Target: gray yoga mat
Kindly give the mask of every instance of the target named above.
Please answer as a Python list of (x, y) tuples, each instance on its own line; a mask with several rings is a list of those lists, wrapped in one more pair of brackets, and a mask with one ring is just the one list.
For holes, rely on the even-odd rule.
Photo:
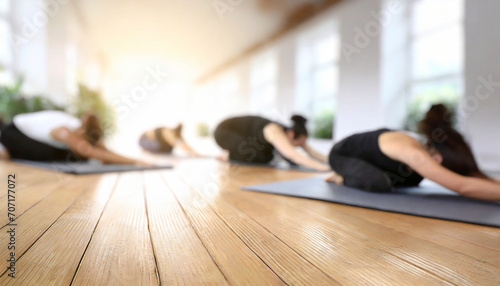
[(27, 165), (34, 167), (48, 170), (74, 174), (91, 174), (113, 172), (138, 171), (143, 170), (154, 170), (161, 169), (172, 168), (172, 165), (168, 164), (164, 164), (156, 166), (140, 166), (136, 165), (114, 164), (101, 164), (97, 162), (91, 162), (93, 161), (85, 162), (70, 163), (60, 162), (42, 162), (22, 160), (13, 160), (13, 162), (19, 163)]
[(395, 193), (372, 193), (348, 187), (325, 182), (319, 177), (277, 182), (268, 184), (246, 186), (241, 189), (246, 190), (327, 201), (355, 206), (413, 215), (492, 226), (500, 227), (500, 202), (491, 202), (472, 199), (461, 196), (438, 185), (406, 188), (398, 188)]
[(272, 168), (282, 170), (291, 170), (305, 172), (320, 172), (320, 171), (313, 169), (291, 164), (285, 162), (281, 162), (275, 163), (273, 162), (268, 164), (252, 163), (237, 161), (230, 160), (231, 165), (232, 164), (246, 166), (260, 167), (267, 168)]

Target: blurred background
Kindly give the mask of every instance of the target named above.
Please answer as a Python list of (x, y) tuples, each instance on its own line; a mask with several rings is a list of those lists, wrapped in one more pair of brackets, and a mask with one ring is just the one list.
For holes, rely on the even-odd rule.
[(92, 109), (104, 120), (110, 142), (123, 151), (137, 148), (137, 140), (143, 131), (159, 126), (173, 126), (183, 121), (185, 137), (200, 144), (224, 117), (242, 114), (258, 114), (286, 123), (294, 112), (308, 117), (312, 136), (327, 149), (333, 142), (353, 133), (385, 126), (398, 129), (415, 130), (415, 125), (432, 103), (444, 102), (456, 111), (456, 124), (471, 144), (481, 166), (487, 170), (500, 171), (500, 103), (500, 17), (500, 2), (494, 0), (192, 0), (0, 0), (0, 119), (6, 123), (17, 113), (48, 109), (63, 109), (77, 115)]

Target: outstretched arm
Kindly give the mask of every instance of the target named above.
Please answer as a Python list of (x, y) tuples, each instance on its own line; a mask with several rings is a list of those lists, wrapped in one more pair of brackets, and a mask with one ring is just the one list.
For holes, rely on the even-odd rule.
[(180, 132), (181, 131), (178, 126), (178, 128), (174, 129), (163, 129), (162, 132), (163, 139), (169, 144), (172, 146), (175, 146), (180, 148), (186, 151), (195, 156), (201, 157), (202, 155), (199, 153), (186, 142), (182, 136)]
[(188, 152), (194, 156), (200, 157), (204, 156), (199, 153), (192, 147), (182, 138), (178, 141), (178, 142), (176, 146), (178, 146)]
[(290, 143), (286, 135), (281, 126), (272, 123), (267, 125), (264, 129), (264, 136), (266, 140), (270, 143), (284, 156), (296, 163), (300, 165), (322, 171), (329, 171), (330, 167), (315, 160), (309, 157), (304, 155), (296, 150), (294, 146)]
[(449, 189), (459, 193), (464, 196), (479, 199), (496, 201), (500, 200), (500, 183), (492, 180), (484, 179), (480, 178), (463, 176), (452, 171), (444, 167), (431, 157), (418, 141), (406, 135), (400, 134), (407, 137), (399, 137), (398, 140), (390, 140), (395, 143), (387, 145), (381, 144), (382, 151), (390, 157), (406, 164), (415, 171), (421, 175)]
[(328, 162), (328, 157), (325, 155), (319, 152), (306, 143), (302, 147), (307, 154), (313, 158), (325, 164), (329, 163)]
[(120, 155), (107, 150), (98, 146), (94, 146), (84, 139), (77, 136), (71, 133), (68, 129), (64, 128), (57, 128), (50, 133), (55, 139), (64, 143), (72, 150), (77, 154), (85, 158), (93, 158), (102, 161), (103, 163), (120, 164), (148, 164), (137, 160), (126, 157)]

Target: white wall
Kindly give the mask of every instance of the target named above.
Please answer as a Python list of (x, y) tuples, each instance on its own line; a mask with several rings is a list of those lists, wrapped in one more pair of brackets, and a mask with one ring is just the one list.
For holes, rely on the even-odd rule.
[(341, 27), (340, 31), (342, 43), (342, 49), (340, 65), (339, 91), (337, 101), (337, 114), (335, 122), (335, 139), (338, 140), (350, 134), (383, 126), (384, 120), (382, 109), (381, 81), (380, 40), (380, 25), (370, 12), (378, 12), (381, 8), (381, 0), (367, 1), (359, 0), (357, 1), (349, 1), (348, 5), (344, 5), (343, 10), (339, 12)]
[[(339, 65), (340, 73), (337, 103), (337, 111), (334, 136), (339, 139), (350, 134), (383, 126), (385, 122), (382, 100), (380, 46), (381, 30), (376, 15), (382, 7), (381, 0), (348, 0), (325, 11), (264, 49), (272, 47), (277, 50), (279, 66), (277, 97), (277, 104), (274, 119), (286, 123), (290, 115), (294, 113), (294, 100), (297, 81), (295, 67), (297, 42), (300, 35), (317, 26), (329, 22), (336, 22), (330, 27), (337, 30), (342, 42), (355, 47), (356, 51), (352, 56), (347, 50), (341, 57)], [(227, 69), (227, 74), (237, 69), (249, 70), (251, 57), (239, 62), (237, 67)], [(248, 98), (250, 93), (249, 86), (240, 89), (240, 98)], [(211, 82), (217, 81), (220, 77), (214, 77)], [(250, 113), (250, 108), (245, 111)]]
[[(500, 35), (498, 31), (500, 20), (498, 13), (500, 9), (500, 1), (494, 0), (484, 0), (478, 1), (466, 0), (465, 17), (465, 69), (466, 97), (464, 101), (462, 117), (465, 123), (465, 132), (479, 161), (480, 166), (487, 170), (500, 171), (500, 130), (499, 126), (500, 118)], [(485, 85), (489, 78), (493, 81), (493, 85)]]

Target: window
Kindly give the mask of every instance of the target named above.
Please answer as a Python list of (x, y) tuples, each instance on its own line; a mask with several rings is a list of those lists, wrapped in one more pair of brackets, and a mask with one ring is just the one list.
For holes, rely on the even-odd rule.
[(230, 71), (209, 82), (199, 86), (195, 87), (190, 97), (188, 104), (190, 121), (196, 123), (197, 133), (200, 135), (207, 135), (209, 129), (212, 129), (225, 118), (239, 114), (241, 114), (238, 109), (240, 103), (239, 90), (239, 79), (237, 71)]
[[(330, 137), (333, 132), (333, 116), (335, 109), (335, 99), (338, 88), (338, 65), (340, 45), (338, 36), (333, 23), (329, 22), (312, 30), (302, 34), (299, 38), (297, 56), (296, 75), (297, 81), (295, 101), (295, 107), (296, 111), (312, 119), (309, 126), (313, 130), (313, 136), (318, 137)], [(323, 131), (318, 131), (325, 128), (330, 130)]]
[(269, 50), (257, 56), (251, 62), (250, 81), (251, 93), (250, 98), (251, 112), (263, 115), (272, 115), (273, 111), (276, 106), (277, 94), (277, 86), (278, 64), (276, 50)]
[(13, 51), (13, 46), (10, 42), (12, 38), (12, 28), (11, 21), (9, 17), (10, 5), (10, 0), (0, 0), (0, 84), (4, 84), (10, 80), (12, 80)]
[(411, 55), (411, 72), (409, 85), (410, 99), (406, 128), (415, 129), (415, 124), (431, 104), (440, 102), (456, 108), (463, 93), (463, 60), (464, 54), (463, 16), (464, 4), (463, 0), (413, 0), (411, 7), (410, 43)]
[(211, 112), (210, 117), (217, 123), (228, 117), (233, 116), (237, 113), (238, 107), (239, 93), (239, 80), (237, 72), (228, 72), (216, 80), (214, 88), (214, 93), (210, 95), (211, 99), (210, 105)]

